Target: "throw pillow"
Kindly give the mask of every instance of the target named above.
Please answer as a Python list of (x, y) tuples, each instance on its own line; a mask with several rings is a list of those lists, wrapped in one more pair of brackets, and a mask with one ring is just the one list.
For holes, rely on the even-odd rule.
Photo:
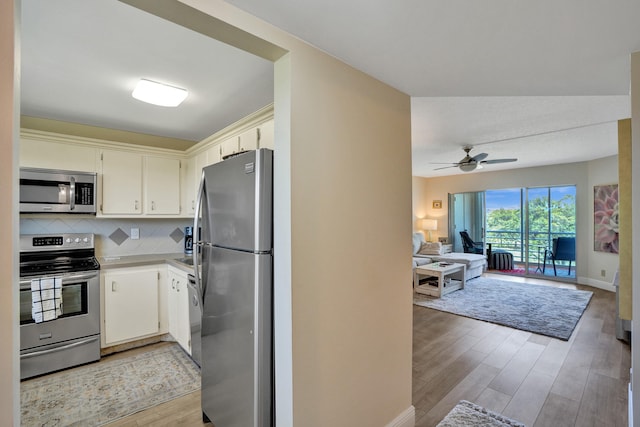
[(440, 255), (441, 253), (441, 243), (439, 242), (426, 242), (422, 244), (420, 250), (417, 252), (422, 255)]
[(420, 249), (423, 242), (423, 237), (421, 233), (413, 233), (413, 254), (417, 254)]

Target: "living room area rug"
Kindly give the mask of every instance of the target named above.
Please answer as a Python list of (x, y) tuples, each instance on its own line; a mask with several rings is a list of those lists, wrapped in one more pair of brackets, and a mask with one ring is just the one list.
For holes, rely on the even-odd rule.
[(563, 340), (568, 340), (591, 299), (593, 292), (524, 283), (504, 281), (491, 278), (480, 277), (466, 282), (465, 288), (448, 294), (441, 298), (432, 298), (425, 295), (414, 293), (414, 304), (420, 306), (498, 324)]
[(484, 408), (468, 401), (462, 400), (454, 407), (436, 427), (523, 427), (527, 427), (524, 424)]
[(99, 362), (23, 381), (21, 385), (21, 426), (99, 426), (200, 389), (200, 370), (176, 343), (122, 358), (110, 359), (110, 355)]

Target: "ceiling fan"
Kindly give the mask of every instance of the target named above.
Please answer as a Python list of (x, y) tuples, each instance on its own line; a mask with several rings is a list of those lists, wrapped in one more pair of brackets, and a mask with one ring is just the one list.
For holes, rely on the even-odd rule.
[(457, 167), (464, 172), (470, 172), (477, 169), (481, 169), (486, 164), (492, 164), (513, 162), (517, 161), (517, 158), (494, 159), (490, 160), (483, 160), (489, 155), (486, 153), (482, 153), (472, 156), (469, 154), (473, 147), (469, 146), (463, 148), (466, 154), (465, 157), (456, 163), (445, 163), (450, 165), (434, 169), (435, 171), (452, 167)]

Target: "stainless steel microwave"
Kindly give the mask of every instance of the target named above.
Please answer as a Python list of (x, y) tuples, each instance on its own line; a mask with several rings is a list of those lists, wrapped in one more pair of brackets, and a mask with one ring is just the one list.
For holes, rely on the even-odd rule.
[(63, 213), (96, 214), (96, 203), (97, 177), (95, 173), (29, 168), (20, 168), (20, 213)]

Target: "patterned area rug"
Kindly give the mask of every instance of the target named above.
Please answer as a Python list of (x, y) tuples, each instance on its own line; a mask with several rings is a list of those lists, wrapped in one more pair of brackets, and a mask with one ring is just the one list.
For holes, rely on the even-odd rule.
[(525, 425), (517, 421), (510, 419), (499, 414), (488, 410), (480, 406), (463, 400), (458, 403), (436, 427), (514, 427), (526, 427)]
[(108, 360), (21, 382), (21, 426), (99, 426), (150, 407), (195, 391), (200, 388), (200, 375), (198, 366), (181, 350), (176, 343), (126, 358)]
[(414, 294), (414, 304), (455, 314), (511, 327), (564, 340), (568, 340), (592, 297), (592, 292), (547, 286), (504, 281), (480, 277), (467, 282), (464, 289), (453, 292), (441, 298), (432, 298), (419, 294)]

